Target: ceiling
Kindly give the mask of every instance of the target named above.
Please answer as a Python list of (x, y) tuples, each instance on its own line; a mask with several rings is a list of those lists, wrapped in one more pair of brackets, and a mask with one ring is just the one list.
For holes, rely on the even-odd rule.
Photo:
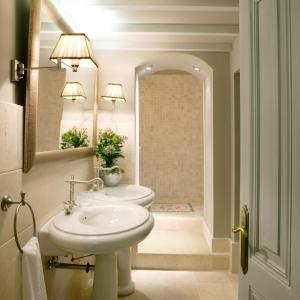
[[(152, 50), (171, 51), (217, 51), (226, 52), (230, 51), (233, 40), (239, 35), (239, 7), (238, 0), (137, 0), (133, 1), (115, 0), (44, 0), (52, 3), (75, 32), (84, 32), (92, 39), (94, 49)], [(42, 22), (41, 43), (42, 47), (52, 47), (58, 37), (60, 32), (47, 15), (42, 13)]]

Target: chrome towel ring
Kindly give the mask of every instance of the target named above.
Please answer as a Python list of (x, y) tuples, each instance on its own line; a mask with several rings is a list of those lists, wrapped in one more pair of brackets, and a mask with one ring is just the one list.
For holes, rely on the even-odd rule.
[(22, 192), (20, 193), (21, 197), (21, 201), (16, 202), (12, 200), (12, 196), (6, 195), (2, 198), (1, 203), (1, 207), (2, 211), (7, 211), (13, 204), (17, 204), (18, 205), (15, 211), (14, 218), (14, 235), (17, 246), (21, 254), (23, 251), (18, 238), (17, 225), (17, 219), (19, 211), (22, 205), (23, 206), (28, 206), (29, 210), (30, 210), (33, 222), (33, 236), (36, 236), (36, 223), (35, 216), (33, 210), (31, 206), (28, 202), (25, 201), (25, 194), (26, 193)]

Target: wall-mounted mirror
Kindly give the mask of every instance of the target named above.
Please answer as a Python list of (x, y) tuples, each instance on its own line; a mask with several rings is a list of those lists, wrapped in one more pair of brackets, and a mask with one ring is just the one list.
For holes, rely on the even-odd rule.
[[(29, 70), (27, 76), (27, 85), (25, 119), (24, 162), (24, 172), (28, 172), (36, 162), (63, 157), (83, 156), (92, 154), (96, 133), (96, 125), (98, 81), (98, 69), (79, 67), (78, 72), (73, 72), (71, 68)], [(52, 5), (50, 1), (33, 0), (30, 19), (30, 26), (28, 67), (51, 67), (56, 66), (49, 58), (62, 32), (72, 32), (72, 28), (68, 24)]]

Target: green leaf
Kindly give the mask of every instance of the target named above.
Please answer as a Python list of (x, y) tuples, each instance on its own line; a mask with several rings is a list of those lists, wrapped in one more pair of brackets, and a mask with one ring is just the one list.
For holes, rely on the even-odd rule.
[(126, 136), (122, 136), (118, 134), (113, 132), (110, 128), (104, 130), (100, 130), (98, 134), (98, 139), (97, 144), (95, 148), (95, 155), (99, 158), (101, 158), (104, 162), (103, 167), (111, 167), (115, 165), (116, 165), (117, 161), (120, 157), (124, 158), (124, 155), (122, 153), (122, 149), (124, 146), (125, 141), (127, 138)]
[(78, 129), (74, 126), (73, 128), (62, 134), (61, 142), (60, 145), (61, 149), (75, 148), (84, 147), (88, 147), (89, 145), (87, 130), (86, 128)]

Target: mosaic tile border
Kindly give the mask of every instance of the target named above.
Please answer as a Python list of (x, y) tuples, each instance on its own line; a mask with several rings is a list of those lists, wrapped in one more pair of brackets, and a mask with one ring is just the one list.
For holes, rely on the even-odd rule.
[(194, 210), (191, 203), (156, 203), (151, 205), (151, 212), (194, 212)]

